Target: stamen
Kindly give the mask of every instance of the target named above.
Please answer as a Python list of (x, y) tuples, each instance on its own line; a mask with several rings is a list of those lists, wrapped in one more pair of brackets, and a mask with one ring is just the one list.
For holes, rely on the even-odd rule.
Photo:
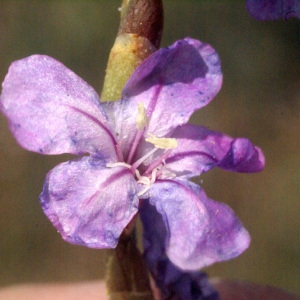
[(139, 180), (142, 179), (142, 175), (141, 177), (139, 170), (137, 168), (135, 171), (136, 176)]
[[(152, 183), (154, 183), (155, 179), (155, 176), (156, 172), (153, 172), (153, 174), (151, 179), (151, 181), (149, 177), (145, 176), (141, 176), (139, 170), (137, 169), (135, 169), (135, 174), (138, 180), (136, 181), (139, 183), (145, 185), (145, 188), (136, 195), (139, 197), (149, 190)], [(131, 169), (131, 165), (127, 164), (123, 162), (118, 162), (114, 163), (110, 163), (106, 164), (106, 167), (111, 168), (121, 166)]]
[[(141, 177), (140, 178), (138, 182), (145, 185), (145, 188), (137, 194), (138, 196), (139, 197), (143, 195), (145, 193), (150, 189), (152, 184), (154, 183), (156, 179), (156, 175), (159, 170), (159, 168), (155, 168), (152, 172), (151, 176), (151, 180), (147, 177), (146, 176), (142, 176), (138, 175), (137, 177)], [(136, 171), (139, 173), (137, 169)]]
[(136, 195), (139, 197), (143, 195), (143, 194), (147, 192), (150, 188), (150, 184), (149, 186), (147, 186), (141, 191)]
[(172, 179), (176, 177), (176, 174), (170, 171), (164, 169), (160, 169), (157, 173), (156, 176), (157, 178), (164, 179)]
[(150, 180), (149, 178), (145, 176), (141, 176), (139, 171), (136, 169), (135, 171), (136, 177), (137, 175), (138, 180), (137, 182), (145, 185), (149, 185), (150, 184)]
[(108, 163), (107, 162), (106, 167), (111, 168), (119, 166), (121, 166), (125, 167), (129, 169), (131, 168), (131, 165), (127, 164), (123, 162), (117, 162), (115, 163)]
[(153, 144), (156, 148), (165, 149), (172, 149), (177, 147), (178, 145), (178, 143), (176, 139), (174, 138), (159, 138), (151, 134), (147, 134), (151, 137), (146, 138), (145, 141)]
[(136, 181), (139, 183), (147, 186), (150, 186), (150, 179), (147, 177), (143, 176), (140, 180)]
[(152, 172), (151, 177), (150, 184), (153, 184), (154, 183), (156, 179), (156, 175), (159, 169), (157, 168), (155, 168)]
[(145, 188), (136, 195), (139, 197), (149, 190), (150, 189), (152, 178), (151, 181), (148, 177), (144, 176), (141, 176), (139, 171), (136, 168), (135, 172), (138, 179), (138, 181), (137, 182), (141, 184), (145, 185)]
[(141, 139), (142, 139), (145, 129), (141, 130), (139, 130), (136, 135), (133, 141), (129, 154), (127, 159), (127, 163), (131, 163), (132, 160), (136, 150), (139, 144)]
[(136, 124), (138, 131), (133, 141), (129, 154), (127, 158), (127, 163), (131, 163), (132, 160), (136, 150), (143, 136), (145, 131), (147, 128), (149, 124), (149, 120), (146, 114), (146, 110), (143, 104), (144, 103), (139, 102), (138, 105), (138, 112), (136, 120)]
[(136, 120), (136, 125), (138, 130), (142, 130), (145, 126), (147, 128), (149, 124), (149, 120), (146, 114), (146, 110), (143, 104), (144, 103), (139, 102), (138, 105), (138, 114)]
[(163, 153), (163, 154), (150, 164), (144, 173), (144, 174), (148, 174), (147, 175), (151, 173), (152, 171), (153, 170), (162, 164), (165, 165), (166, 165), (165, 159), (169, 156), (172, 150), (170, 149), (169, 149)]
[(139, 159), (132, 165), (132, 169), (134, 170), (142, 163), (150, 156), (159, 149), (157, 148), (153, 148), (152, 150), (145, 155)]

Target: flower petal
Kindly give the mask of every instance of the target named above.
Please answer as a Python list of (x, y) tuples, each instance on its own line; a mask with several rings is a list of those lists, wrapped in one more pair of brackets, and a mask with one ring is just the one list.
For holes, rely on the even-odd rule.
[(247, 0), (247, 9), (251, 16), (257, 19), (262, 20), (266, 20), (287, 19), (292, 17), (296, 17), (300, 18), (300, 4), (299, 0)]
[(138, 111), (138, 103), (142, 103), (145, 108), (149, 123), (148, 132), (158, 137), (163, 137), (168, 135), (174, 128), (187, 122), (194, 111), (199, 109), (210, 102), (220, 89), (222, 81), (222, 76), (219, 57), (213, 48), (209, 45), (193, 39), (187, 38), (186, 39), (178, 41), (168, 48), (163, 48), (157, 51), (142, 63), (135, 71), (127, 83), (123, 91), (123, 97), (116, 112), (116, 129), (121, 139), (127, 139), (128, 145), (132, 144), (137, 132), (136, 119)]
[(234, 213), (227, 205), (216, 202), (208, 198), (203, 190), (197, 185), (191, 182), (184, 180), (162, 180), (153, 184), (150, 190), (150, 203), (156, 206), (157, 211), (161, 214), (167, 230), (167, 235), (165, 243), (166, 251), (168, 257), (175, 265), (184, 270), (196, 270), (212, 264), (216, 262), (232, 259), (242, 253), (249, 246), (250, 238), (248, 233)]
[(61, 234), (65, 240), (71, 243), (82, 245), (93, 248), (111, 248), (116, 246), (119, 236), (138, 210), (137, 184), (131, 172), (126, 168), (122, 167), (106, 168), (104, 160), (100, 160), (90, 157), (84, 157), (80, 160), (66, 162), (59, 165), (49, 172), (45, 182), (43, 191), (40, 196), (40, 201), (45, 213), (53, 224)]
[(50, 57), (41, 55), (35, 55), (13, 62), (3, 84), (0, 107), (3, 112), (9, 120), (10, 128), (17, 141), (26, 149), (44, 154), (59, 154), (63, 153), (80, 154), (88, 152), (94, 154), (100, 152), (102, 156), (111, 157), (116, 156), (115, 141), (104, 111), (100, 106), (98, 97), (94, 89), (61, 63)]
[(224, 157), (219, 161), (218, 166), (219, 167), (226, 170), (249, 173), (252, 172), (259, 172), (264, 168), (265, 160), (263, 153), (260, 148), (253, 145), (248, 139), (244, 138), (236, 138), (231, 141), (230, 147), (228, 151)]
[(234, 139), (221, 133), (212, 131), (204, 127), (188, 124), (180, 126), (178, 126), (171, 136), (176, 139), (179, 146), (172, 150), (171, 154), (166, 160), (166, 168), (179, 176), (193, 177), (207, 171), (216, 166), (226, 170), (241, 172), (257, 172), (262, 170), (264, 166), (264, 157), (262, 152), (259, 148), (254, 146), (248, 139), (242, 138), (238, 138)]
[(155, 206), (151, 205), (148, 200), (143, 200), (139, 211), (143, 225), (143, 237), (144, 255), (146, 262), (153, 277), (162, 294), (163, 299), (191, 299), (214, 300), (218, 300), (219, 298), (218, 293), (208, 281), (206, 274), (201, 272), (189, 272), (183, 271), (172, 264), (165, 254), (165, 241), (167, 234), (166, 227), (162, 219), (161, 214), (157, 212)]

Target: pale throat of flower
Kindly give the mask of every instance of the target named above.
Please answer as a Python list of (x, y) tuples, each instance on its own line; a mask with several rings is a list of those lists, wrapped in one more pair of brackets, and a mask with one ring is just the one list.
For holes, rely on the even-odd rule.
[[(166, 165), (165, 160), (170, 154), (172, 150), (178, 146), (178, 141), (174, 138), (157, 137), (150, 133), (146, 133), (149, 124), (149, 120), (146, 114), (146, 110), (143, 103), (138, 102), (138, 112), (136, 120), (136, 126), (139, 131), (146, 129), (145, 133), (146, 135), (145, 141), (152, 144), (155, 147), (147, 153), (132, 164), (130, 164), (123, 162), (109, 163), (105, 166), (109, 168), (120, 166), (127, 168), (132, 171), (136, 178), (138, 183), (145, 185), (145, 188), (137, 194), (139, 197), (147, 192), (158, 177), (163, 178), (174, 178), (176, 175), (166, 170), (164, 170)], [(149, 164), (145, 172), (141, 175), (138, 167), (148, 158), (159, 149), (163, 149), (165, 150), (162, 155), (161, 155)]]

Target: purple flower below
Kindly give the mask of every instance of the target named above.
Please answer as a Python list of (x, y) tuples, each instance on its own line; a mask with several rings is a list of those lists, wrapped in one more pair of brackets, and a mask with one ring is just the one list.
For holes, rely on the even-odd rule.
[(196, 271), (192, 272), (183, 271), (173, 265), (166, 256), (165, 242), (167, 234), (167, 231), (161, 215), (157, 212), (156, 208), (147, 201), (144, 201), (140, 209), (140, 214), (143, 222), (144, 232), (144, 257), (150, 271), (161, 294), (161, 299), (184, 300), (219, 300), (219, 294), (209, 282), (205, 273)]
[[(189, 181), (191, 177), (198, 176), (216, 166), (227, 170), (243, 172), (256, 172), (262, 170), (265, 160), (260, 149), (252, 145), (249, 140), (242, 138), (235, 139), (199, 126), (186, 124), (192, 113), (209, 103), (219, 91), (222, 81), (219, 57), (212, 47), (196, 40), (186, 38), (156, 52), (141, 64), (135, 71), (124, 88), (121, 101), (100, 103), (97, 94), (90, 86), (62, 64), (48, 56), (34, 55), (13, 63), (5, 79), (0, 100), (0, 108), (9, 120), (10, 129), (20, 145), (29, 150), (44, 154), (58, 154), (67, 153), (78, 155), (76, 159), (58, 165), (48, 173), (40, 199), (44, 212), (66, 241), (95, 248), (114, 248), (123, 230), (138, 211), (139, 205), (155, 206), (157, 215), (161, 216), (165, 233), (163, 237), (157, 226), (145, 225), (146, 235), (151, 236), (148, 240), (147, 250), (150, 256), (159, 257), (156, 247), (163, 246), (170, 261), (181, 269), (195, 270), (216, 262), (236, 257), (248, 247), (250, 240), (249, 235), (232, 211), (227, 205), (210, 200), (199, 186)], [(142, 219), (145, 224), (149, 224), (158, 217), (143, 212)], [(149, 244), (156, 235), (161, 245)]]
[(289, 18), (294, 17), (300, 18), (300, 0), (247, 0), (247, 10), (249, 11), (250, 15), (257, 19), (262, 20), (270, 20), (285, 19), (285, 20)]

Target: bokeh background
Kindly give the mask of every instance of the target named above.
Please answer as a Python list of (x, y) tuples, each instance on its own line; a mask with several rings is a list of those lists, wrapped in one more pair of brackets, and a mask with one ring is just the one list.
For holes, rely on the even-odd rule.
[[(247, 175), (214, 170), (198, 178), (211, 198), (228, 203), (236, 212), (252, 235), (252, 242), (249, 250), (235, 260), (218, 264), (206, 269), (209, 275), (269, 284), (300, 293), (300, 185), (300, 117), (300, 20), (260, 22), (250, 17), (245, 8), (245, 1), (211, 1), (165, 0), (165, 29), (161, 46), (166, 46), (181, 38), (188, 36), (210, 43), (221, 56), (224, 75), (223, 89), (211, 104), (192, 116), (191, 122), (236, 136), (246, 136), (264, 150), (267, 164), (264, 173)], [(9, 132), (6, 119), (0, 115), (0, 286), (25, 282), (74, 281), (102, 278), (107, 257), (106, 251), (87, 249), (64, 242), (42, 212), (38, 200), (46, 173), (58, 163), (66, 160), (68, 156), (47, 157), (27, 152), (19, 147)], [(42, 53), (52, 56), (61, 61), (100, 92), (107, 58), (118, 28), (120, 0), (94, 1), (0, 1), (0, 77), (2, 82), (10, 62), (35, 53)]]

